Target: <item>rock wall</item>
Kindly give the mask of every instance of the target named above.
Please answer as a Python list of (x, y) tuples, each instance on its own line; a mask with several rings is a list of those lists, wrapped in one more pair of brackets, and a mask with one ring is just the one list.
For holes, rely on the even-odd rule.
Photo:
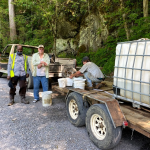
[(103, 40), (104, 42), (107, 38), (108, 34), (107, 27), (104, 26), (104, 20), (102, 16), (97, 16), (93, 14), (90, 15), (85, 18), (85, 24), (81, 25), (80, 31), (79, 35), (80, 33), (79, 46), (78, 44), (79, 49), (83, 44), (87, 49), (87, 50), (91, 48), (94, 52), (95, 51), (102, 46)]
[(77, 54), (78, 50), (80, 52), (85, 52), (90, 50), (95, 51), (99, 48), (101, 48), (103, 42), (107, 39), (108, 33), (107, 26), (105, 26), (105, 21), (103, 15), (97, 14), (99, 15), (93, 14), (89, 14), (91, 15), (88, 15), (84, 18), (82, 18), (81, 22), (77, 22), (79, 23), (72, 22), (72, 23), (66, 20), (63, 20), (58, 23), (57, 28), (57, 34), (56, 47), (57, 53), (64, 51), (75, 51)]

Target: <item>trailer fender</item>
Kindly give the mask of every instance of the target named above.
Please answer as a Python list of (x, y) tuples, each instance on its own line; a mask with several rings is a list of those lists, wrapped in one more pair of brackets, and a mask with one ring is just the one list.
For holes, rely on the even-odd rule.
[(83, 101), (86, 101), (87, 97), (88, 98), (95, 100), (100, 103), (105, 104), (106, 107), (109, 115), (114, 126), (114, 128), (121, 126), (125, 127), (125, 126), (129, 125), (128, 124), (124, 115), (117, 100), (112, 98), (111, 98), (101, 95), (100, 96), (96, 94), (93, 91), (93, 93), (91, 92), (79, 89), (69, 89), (69, 91), (66, 96), (66, 100), (67, 99), (69, 94), (72, 92), (76, 92), (84, 96), (81, 97), (83, 97)]

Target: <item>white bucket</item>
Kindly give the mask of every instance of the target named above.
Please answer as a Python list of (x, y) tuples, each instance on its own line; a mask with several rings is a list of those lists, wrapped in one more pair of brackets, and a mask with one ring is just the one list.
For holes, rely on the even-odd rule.
[(62, 78), (58, 79), (58, 81), (59, 87), (63, 88), (66, 87), (66, 79), (65, 78)]
[(67, 78), (66, 79), (66, 83), (67, 81), (66, 86), (72, 86), (73, 84), (73, 79)]
[(74, 84), (74, 88), (76, 88), (83, 89), (84, 91), (85, 87), (85, 83), (81, 82), (75, 82)]
[(76, 86), (74, 85), (79, 85), (81, 83), (85, 83), (85, 81), (74, 81), (73, 86), (74, 87)]
[[(83, 84), (81, 83), (85, 84), (85, 80), (87, 79), (78, 78), (74, 78), (74, 83), (73, 87), (76, 88), (80, 87), (80, 84)], [(83, 89), (83, 88), (82, 87), (82, 89)]]
[(52, 104), (52, 97), (51, 93), (52, 95), (52, 91), (44, 91), (46, 92), (42, 92), (42, 105), (45, 107), (53, 105)]

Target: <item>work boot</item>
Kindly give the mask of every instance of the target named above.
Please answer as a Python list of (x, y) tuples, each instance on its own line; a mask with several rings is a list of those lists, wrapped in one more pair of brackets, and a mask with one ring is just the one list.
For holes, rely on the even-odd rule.
[(14, 99), (10, 99), (10, 101), (8, 105), (9, 106), (13, 105), (14, 103)]
[(86, 85), (85, 90), (93, 90), (93, 87), (89, 87), (87, 86)]
[(95, 84), (95, 88), (94, 86), (95, 89), (99, 89), (103, 86), (102, 83)]
[(21, 96), (20, 95), (21, 103), (28, 104), (29, 104), (29, 101), (25, 100), (25, 96)]

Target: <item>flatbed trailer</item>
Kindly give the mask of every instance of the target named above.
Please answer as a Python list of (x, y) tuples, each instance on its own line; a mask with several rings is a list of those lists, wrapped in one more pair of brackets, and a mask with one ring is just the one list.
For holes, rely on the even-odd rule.
[[(90, 90), (90, 91), (79, 89), (75, 89), (71, 87), (60, 88), (59, 86), (53, 86), (53, 90), (55, 90), (60, 93), (66, 95), (66, 103), (67, 115), (70, 122), (76, 126), (81, 126), (86, 124), (87, 131), (90, 138), (95, 145), (101, 149), (110, 149), (116, 146), (119, 142), (121, 138), (122, 132), (122, 128), (128, 127), (150, 138), (150, 113), (148, 109), (146, 109), (147, 111), (141, 109), (137, 109), (132, 107), (131, 103), (118, 100), (114, 99), (113, 97), (113, 93), (112, 86), (104, 87), (100, 89)], [(108, 83), (110, 82), (106, 82), (104, 83)]]

